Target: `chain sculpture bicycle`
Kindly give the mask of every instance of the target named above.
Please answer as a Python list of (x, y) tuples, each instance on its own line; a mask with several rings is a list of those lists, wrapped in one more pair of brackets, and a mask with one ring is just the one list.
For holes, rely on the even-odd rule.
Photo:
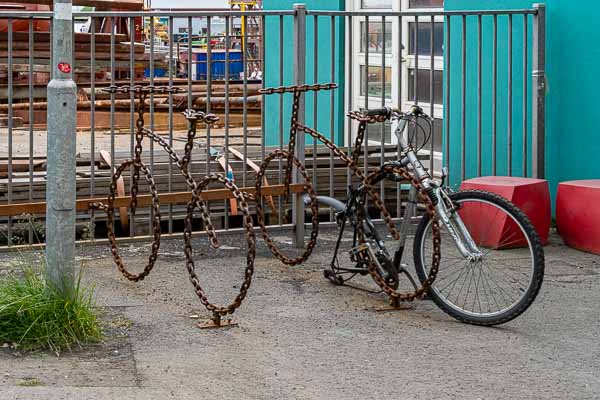
[[(330, 270), (325, 271), (326, 277), (336, 284), (344, 284), (343, 273), (368, 273), (390, 298), (393, 307), (397, 307), (400, 301), (411, 301), (431, 293), (433, 299), (444, 311), (465, 322), (488, 325), (505, 322), (521, 314), (533, 301), (539, 290), (543, 273), (543, 250), (531, 224), (515, 206), (500, 198), (487, 193), (449, 193), (429, 175), (416, 156), (415, 149), (400, 136), (411, 119), (427, 116), (417, 107), (405, 114), (388, 109), (349, 113), (349, 117), (359, 122), (352, 154), (348, 155), (323, 135), (315, 130), (298, 122), (298, 113), (301, 96), (308, 91), (333, 90), (336, 84), (320, 84), (263, 89), (262, 94), (293, 93), (291, 125), (288, 150), (275, 150), (264, 159), (257, 174), (254, 196), (242, 191), (229, 179), (220, 174), (207, 175), (198, 182), (193, 179), (188, 170), (198, 122), (210, 125), (217, 121), (217, 116), (188, 109), (184, 114), (189, 122), (188, 136), (182, 158), (158, 135), (144, 126), (145, 99), (149, 93), (178, 91), (178, 88), (127, 86), (106, 88), (111, 93), (136, 93), (139, 98), (138, 118), (136, 124), (135, 158), (122, 163), (114, 172), (107, 204), (95, 203), (92, 207), (104, 210), (108, 217), (108, 235), (115, 263), (125, 277), (136, 282), (145, 278), (151, 271), (156, 261), (160, 244), (160, 215), (159, 198), (152, 174), (141, 159), (143, 138), (147, 137), (162, 147), (180, 170), (192, 193), (187, 208), (184, 235), (186, 264), (192, 284), (202, 304), (213, 314), (212, 319), (214, 325), (221, 326), (221, 317), (235, 312), (245, 297), (251, 284), (256, 250), (256, 241), (246, 199), (255, 200), (257, 217), (264, 240), (274, 256), (286, 265), (297, 265), (305, 261), (313, 251), (318, 235), (318, 203), (333, 207), (337, 212), (336, 216), (341, 228), (340, 239), (347, 220), (354, 227), (354, 245), (350, 252), (351, 261), (357, 265), (353, 268), (341, 267), (335, 264), (339, 247), (338, 241)], [(495, 206), (513, 220), (526, 240), (532, 258), (530, 280), (517, 289), (517, 301), (495, 311), (483, 312), (470, 311), (453, 303), (435, 283), (441, 260), (441, 223), (452, 238), (443, 246), (458, 248), (460, 255), (451, 254), (474, 272), (479, 266), (480, 278), (483, 262), (491, 251), (483, 248), (484, 243), (474, 239), (459, 213), (463, 203), (474, 200)], [(193, 213), (199, 207), (204, 227), (213, 247), (217, 248), (219, 244), (211, 219), (207, 203), (202, 198), (202, 192), (213, 182), (220, 183), (230, 190), (239, 203), (247, 239), (245, 277), (239, 293), (230, 305), (224, 306), (212, 304), (201, 287), (195, 269), (191, 240)], [(304, 181), (304, 202), (312, 209), (312, 228), (309, 241), (300, 256), (292, 257), (285, 254), (275, 245), (267, 230), (263, 205), (263, 184), (268, 165), (274, 160), (286, 160), (284, 195), (289, 196), (293, 167)], [(141, 172), (150, 187), (154, 227), (152, 250), (147, 264), (141, 273), (135, 274), (128, 270), (119, 254), (114, 231), (114, 206), (118, 180), (127, 168), (132, 168), (132, 188), (129, 206), (133, 215), (137, 206), (138, 184)], [(317, 196), (304, 166), (294, 155), (298, 132), (310, 135), (324, 144), (334, 155), (342, 160), (361, 183), (357, 188), (351, 187), (346, 205), (334, 199)], [(384, 165), (366, 176), (358, 165), (367, 124), (385, 121), (392, 118), (401, 122), (396, 130), (402, 152), (398, 160)], [(384, 179), (409, 182), (411, 186), (409, 205), (400, 234), (388, 211), (373, 187)], [(425, 215), (415, 237), (414, 254), (420, 287), (400, 262), (410, 219), (419, 199), (425, 206)], [(366, 205), (369, 197), (383, 217), (390, 234), (400, 244), (395, 252), (388, 251), (369, 218)], [(398, 291), (400, 274), (408, 276), (414, 291)], [(432, 247), (425, 248), (428, 241)]]
[[(199, 122), (210, 126), (219, 120), (215, 115), (187, 109), (183, 114), (188, 121), (189, 127), (183, 157), (179, 156), (167, 142), (153, 131), (145, 127), (144, 118), (146, 97), (151, 93), (173, 93), (183, 91), (177, 87), (126, 86), (111, 86), (104, 90), (110, 93), (133, 93), (137, 95), (139, 102), (136, 127), (134, 159), (125, 161), (113, 172), (107, 204), (95, 203), (90, 206), (105, 211), (107, 215), (107, 230), (113, 258), (120, 272), (128, 279), (135, 282), (141, 281), (150, 273), (156, 262), (160, 245), (161, 231), (161, 222), (159, 198), (153, 176), (142, 160), (142, 142), (145, 136), (163, 148), (179, 169), (191, 191), (191, 199), (188, 203), (184, 234), (186, 265), (192, 285), (200, 301), (212, 314), (212, 322), (216, 327), (228, 322), (221, 320), (223, 316), (234, 313), (241, 304), (247, 293), (250, 286), (254, 269), (255, 249), (256, 241), (249, 209), (246, 201), (250, 196), (242, 191), (229, 179), (220, 174), (211, 174), (198, 181), (194, 180), (188, 169)], [(246, 264), (244, 278), (239, 293), (229, 305), (218, 305), (211, 303), (201, 285), (195, 270), (192, 246), (192, 223), (194, 210), (199, 207), (204, 227), (213, 248), (219, 248), (219, 241), (211, 221), (208, 205), (202, 198), (202, 193), (210, 183), (220, 183), (230, 190), (239, 204), (239, 210), (243, 216), (243, 222), (246, 233)], [(114, 227), (114, 204), (117, 191), (117, 183), (123, 172), (132, 167), (132, 185), (129, 206), (132, 215), (135, 215), (138, 199), (140, 172), (144, 175), (150, 189), (153, 221), (153, 242), (148, 262), (141, 273), (130, 272), (119, 253)]]

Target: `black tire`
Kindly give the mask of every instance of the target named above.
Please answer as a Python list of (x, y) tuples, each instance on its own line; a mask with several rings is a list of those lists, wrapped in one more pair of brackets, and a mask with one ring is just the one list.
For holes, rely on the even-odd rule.
[[(480, 204), (479, 211), (484, 210), (479, 220), (471, 215), (468, 222), (473, 232), (480, 232), (474, 224), (491, 227), (500, 210), (512, 219), (511, 227), (519, 228), (516, 238), (514, 229), (510, 235), (514, 238), (505, 246), (514, 243), (515, 247), (504, 249), (495, 249), (484, 246), (485, 239), (474, 239), (478, 246), (487, 253), (478, 261), (467, 261), (461, 253), (452, 260), (451, 252), (457, 250), (445, 227), (440, 223), (441, 234), (448, 240), (442, 240), (441, 251), (441, 264), (436, 280), (430, 290), (431, 298), (444, 312), (465, 323), (487, 326), (503, 324), (519, 316), (532, 304), (540, 290), (544, 274), (544, 253), (542, 244), (531, 222), (521, 210), (504, 198), (492, 193), (472, 190), (454, 193), (449, 196), (453, 203), (464, 206), (468, 202)], [(507, 253), (517, 254), (526, 253), (516, 246), (517, 241), (527, 244), (531, 260), (526, 263), (529, 279), (524, 285), (503, 277), (498, 280), (502, 283), (504, 278), (512, 288), (518, 295), (518, 299), (506, 307), (494, 312), (490, 312), (490, 304), (494, 302), (500, 307), (492, 290), (495, 290), (486, 276), (489, 270), (490, 275), (494, 273), (508, 276), (523, 264), (517, 261), (515, 265), (508, 265), (520, 258), (507, 257)], [(426, 237), (430, 231), (430, 218), (425, 214), (416, 230), (413, 248), (413, 254), (417, 275), (422, 282), (426, 279), (428, 271), (425, 267), (431, 263), (426, 258), (426, 244), (431, 240)], [(474, 280), (478, 287), (480, 282), (482, 287), (474, 290), (477, 301), (473, 300), (473, 310), (479, 305), (479, 311), (464, 309), (467, 304), (465, 299), (463, 306), (458, 305), (465, 283), (463, 283), (455, 301), (450, 299), (451, 293), (455, 288), (458, 280), (463, 274), (463, 270), (467, 271), (464, 280), (469, 276), (469, 291)], [(499, 297), (511, 299), (511, 292), (507, 292), (495, 281), (494, 283), (500, 290)], [(493, 218), (485, 218), (485, 207), (497, 207)], [(497, 268), (493, 260), (488, 261), (498, 254), (498, 262), (507, 262), (508, 268)], [(488, 310), (484, 312), (479, 296), (480, 292), (486, 295)], [(449, 261), (447, 276), (455, 280), (446, 283), (444, 275), (445, 271), (444, 266), (445, 262)], [(451, 267), (461, 269), (460, 273), (452, 272)], [(443, 293), (449, 285), (453, 285), (449, 292)], [(493, 302), (489, 297), (488, 290), (492, 295)], [(475, 208), (468, 209), (472, 214)], [(480, 277), (475, 277), (478, 272)]]

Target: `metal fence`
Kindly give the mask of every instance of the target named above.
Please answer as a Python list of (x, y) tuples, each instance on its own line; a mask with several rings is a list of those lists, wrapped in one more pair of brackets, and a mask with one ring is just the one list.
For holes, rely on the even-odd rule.
[[(149, 94), (146, 126), (162, 135), (170, 145), (182, 150), (187, 126), (180, 113), (188, 107), (218, 114), (221, 122), (200, 132), (190, 168), (193, 176), (227, 171), (241, 187), (254, 186), (255, 166), (272, 150), (287, 146), (289, 100), (284, 93), (273, 99), (258, 92), (260, 88), (298, 83), (336, 82), (338, 90), (305, 97), (300, 115), (312, 126), (350, 152), (354, 126), (344, 115), (353, 109), (417, 103), (436, 118), (432, 137), (420, 153), (424, 161), (438, 176), (442, 165), (449, 167), (452, 184), (482, 173), (544, 177), (544, 59), (545, 23), (543, 6), (522, 10), (402, 12), (364, 12), (311, 11), (300, 6), (290, 11), (106, 12), (74, 13), (76, 21), (89, 21), (89, 33), (74, 33), (73, 67), (78, 88), (78, 165), (78, 240), (103, 239), (105, 217), (85, 208), (90, 199), (106, 199), (113, 169), (126, 159), (133, 158), (138, 104), (133, 93), (124, 95), (100, 90), (108, 86), (146, 85), (184, 88), (184, 93)], [(51, 33), (36, 32), (36, 22), (52, 23), (52, 13), (1, 12), (0, 17), (9, 27), (1, 40), (0, 71), (6, 70), (5, 82), (0, 83), (1, 114), (6, 114), (6, 128), (0, 128), (0, 139), (4, 143), (0, 171), (1, 246), (30, 245), (42, 241), (45, 206), (45, 86), (50, 78)], [(175, 234), (181, 228), (188, 194), (185, 181), (167, 155), (151, 141), (145, 141), (143, 155), (160, 188), (161, 204), (166, 233)], [(296, 150), (300, 160), (304, 160), (319, 193), (342, 198), (352, 178), (342, 164), (318, 143), (307, 142), (300, 134)], [(366, 170), (396, 156), (396, 142), (388, 124), (369, 127), (362, 162)], [(135, 218), (121, 208), (121, 238), (143, 237), (153, 230), (149, 210), (136, 212)], [(269, 220), (272, 226), (288, 229), (293, 221), (304, 221), (303, 209), (278, 195)], [(216, 200), (213, 213), (218, 228), (234, 232), (242, 222), (233, 214), (229, 199)], [(402, 201), (400, 186), (381, 186), (381, 193), (396, 217), (401, 217)], [(283, 184), (282, 165), (272, 165), (267, 175), (270, 185)], [(156, 38), (155, 17), (167, 21), (166, 44)], [(146, 43), (136, 44), (133, 40), (145, 20), (150, 21)], [(175, 26), (189, 33), (202, 28), (191, 40), (176, 40)], [(131, 187), (131, 175), (124, 176), (122, 195), (127, 196)], [(256, 24), (262, 41), (254, 41), (249, 24)], [(331, 220), (330, 211), (321, 218)], [(208, 45), (194, 45), (196, 39)], [(17, 20), (22, 27), (12, 29)]]

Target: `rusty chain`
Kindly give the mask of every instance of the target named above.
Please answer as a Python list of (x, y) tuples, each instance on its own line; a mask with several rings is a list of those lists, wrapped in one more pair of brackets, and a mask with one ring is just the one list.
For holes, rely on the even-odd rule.
[[(349, 112), (348, 117), (360, 122), (351, 157), (319, 132), (309, 127), (297, 123), (300, 94), (309, 90), (315, 91), (332, 89), (337, 86), (329, 85), (306, 85), (264, 89), (260, 92), (266, 94), (294, 92), (288, 152), (276, 150), (265, 158), (256, 179), (256, 199), (261, 199), (262, 180), (269, 162), (277, 158), (287, 158), (287, 162), (285, 178), (285, 194), (289, 194), (289, 185), (291, 181), (292, 168), (294, 164), (305, 180), (304, 187), (311, 197), (311, 208), (313, 212), (313, 228), (311, 232), (311, 236), (303, 254), (295, 258), (290, 258), (286, 256), (275, 246), (266, 229), (263, 210), (259, 200), (257, 200), (257, 221), (261, 228), (264, 240), (274, 256), (287, 265), (296, 265), (301, 263), (309, 257), (316, 243), (318, 231), (318, 218), (315, 218), (317, 204), (312, 184), (301, 163), (294, 157), (297, 132), (300, 131), (310, 135), (324, 144), (334, 155), (342, 160), (357, 178), (361, 180), (364, 184), (365, 193), (370, 197), (381, 214), (391, 235), (395, 240), (399, 240), (400, 236), (385, 205), (370, 183), (382, 173), (394, 173), (403, 177), (416, 187), (420, 198), (426, 203), (428, 212), (433, 222), (432, 227), (434, 247), (434, 252), (432, 256), (432, 265), (427, 279), (420, 288), (411, 293), (401, 293), (389, 286), (377, 272), (372, 259), (368, 264), (369, 273), (386, 294), (396, 301), (411, 301), (424, 295), (436, 278), (439, 267), (440, 255), (440, 236), (439, 225), (435, 216), (435, 210), (426, 191), (418, 180), (405, 169), (397, 167), (384, 167), (367, 176), (363, 173), (358, 164), (367, 124), (384, 122), (387, 118), (380, 116), (368, 116), (358, 111)], [(363, 243), (364, 237), (362, 224), (358, 223), (358, 233)], [(364, 207), (360, 207), (359, 219), (366, 218), (362, 215)]]
[[(256, 207), (257, 221), (261, 229), (262, 235), (267, 246), (275, 257), (287, 265), (298, 265), (305, 261), (311, 254), (316, 244), (318, 233), (318, 207), (317, 198), (310, 178), (301, 162), (291, 153), (281, 150), (276, 150), (268, 155), (264, 160), (256, 177)], [(312, 228), (310, 238), (302, 255), (294, 258), (288, 257), (279, 249), (275, 245), (267, 230), (263, 208), (261, 202), (257, 199), (262, 199), (262, 187), (266, 170), (270, 162), (275, 159), (286, 159), (296, 167), (304, 179), (304, 189), (312, 199), (310, 205), (312, 212)], [(304, 223), (304, 221), (300, 221), (297, 223)]]
[[(366, 178), (364, 183), (370, 187), (372, 183), (381, 180), (381, 175), (391, 174), (400, 176), (416, 187), (419, 197), (426, 206), (426, 210), (432, 222), (432, 237), (433, 245), (432, 264), (426, 280), (422, 283), (421, 287), (412, 292), (399, 292), (387, 284), (383, 278), (378, 273), (373, 260), (369, 260), (368, 267), (369, 272), (373, 279), (383, 291), (393, 299), (400, 301), (412, 301), (425, 295), (433, 283), (437, 275), (440, 262), (440, 249), (441, 241), (439, 224), (437, 218), (435, 218), (436, 211), (427, 191), (423, 186), (419, 180), (409, 173), (407, 169), (395, 166), (387, 165), (370, 174)], [(357, 222), (358, 238), (360, 243), (365, 243), (363, 224)], [(359, 220), (365, 219), (363, 206), (358, 207), (359, 216)]]
[[(374, 174), (366, 176), (357, 165), (367, 123), (381, 122), (380, 118), (367, 116), (357, 113), (349, 113), (349, 117), (360, 121), (359, 130), (351, 158), (328, 139), (313, 129), (297, 124), (300, 94), (309, 91), (330, 90), (336, 88), (336, 84), (319, 84), (263, 89), (259, 91), (263, 94), (294, 93), (291, 130), (288, 151), (275, 151), (265, 158), (257, 175), (255, 197), (241, 191), (232, 181), (220, 174), (214, 174), (205, 177), (199, 182), (195, 181), (188, 170), (198, 121), (213, 125), (219, 118), (199, 111), (187, 110), (183, 113), (189, 123), (188, 137), (182, 159), (164, 139), (144, 126), (145, 101), (149, 93), (179, 93), (184, 89), (152, 86), (111, 86), (102, 90), (111, 93), (136, 93), (139, 97), (138, 118), (136, 122), (136, 142), (134, 159), (123, 162), (116, 170), (113, 175), (107, 204), (99, 203), (90, 204), (90, 208), (104, 210), (107, 214), (108, 236), (113, 257), (118, 268), (125, 277), (136, 282), (144, 279), (151, 271), (156, 261), (160, 244), (160, 203), (153, 176), (142, 160), (142, 144), (144, 135), (161, 146), (180, 170), (192, 192), (192, 198), (188, 204), (184, 233), (184, 248), (190, 280), (202, 304), (213, 313), (213, 319), (218, 322), (221, 316), (233, 313), (241, 304), (251, 284), (256, 250), (255, 235), (246, 199), (256, 200), (257, 218), (265, 242), (273, 254), (282, 262), (289, 265), (298, 265), (309, 257), (315, 247), (318, 234), (318, 205), (312, 183), (304, 167), (294, 155), (297, 131), (307, 133), (323, 143), (335, 155), (343, 160), (352, 171), (365, 185), (365, 189), (381, 213), (392, 236), (397, 240), (399, 235), (388, 211), (376, 192), (368, 185)], [(247, 249), (245, 276), (238, 295), (229, 306), (218, 306), (210, 303), (200, 284), (195, 269), (191, 240), (194, 209), (199, 208), (206, 232), (213, 247), (219, 247), (219, 242), (210, 217), (207, 203), (200, 195), (212, 181), (220, 183), (230, 190), (239, 203), (247, 235)], [(284, 195), (288, 195), (294, 165), (304, 180), (304, 188), (311, 198), (312, 222), (313, 227), (309, 241), (302, 255), (295, 258), (286, 257), (274, 244), (267, 231), (261, 202), (263, 178), (270, 161), (283, 158), (287, 159)], [(133, 166), (130, 207), (134, 215), (137, 205), (139, 174), (143, 173), (151, 192), (154, 230), (152, 248), (147, 264), (142, 272), (137, 274), (128, 271), (119, 253), (114, 232), (114, 205), (117, 182), (125, 169)], [(439, 224), (433, 217), (434, 253), (432, 265), (428, 278), (420, 289), (411, 294), (399, 293), (387, 285), (377, 273), (373, 263), (369, 263), (369, 271), (378, 285), (391, 297), (398, 300), (413, 300), (424, 293), (433, 284), (439, 265)], [(391, 173), (400, 174), (416, 186), (422, 199), (429, 201), (427, 211), (432, 218), (435, 211), (421, 184), (404, 169), (396, 168)], [(363, 227), (359, 225), (359, 237), (364, 241)]]
[(259, 89), (258, 93), (268, 95), (278, 93), (294, 93), (312, 91), (330, 90), (334, 89), (338, 87), (338, 85), (334, 83), (329, 83), (325, 84), (315, 84), (311, 85), (307, 84), (290, 86), (285, 86), (270, 88)]
[[(184, 239), (185, 245), (184, 250), (186, 257), (186, 266), (188, 270), (191, 282), (195, 289), (195, 292), (203, 305), (210, 311), (211, 311), (217, 320), (222, 316), (233, 313), (241, 304), (246, 295), (251, 284), (254, 267), (254, 261), (256, 253), (256, 242), (252, 220), (246, 200), (243, 194), (233, 182), (220, 174), (212, 174), (203, 178), (194, 189), (191, 201), (188, 204), (184, 232)], [(203, 289), (200, 285), (198, 277), (195, 271), (191, 238), (192, 238), (192, 223), (194, 210), (198, 204), (202, 191), (212, 182), (218, 182), (222, 184), (233, 193), (233, 195), (239, 203), (244, 219), (244, 226), (246, 230), (247, 252), (245, 273), (243, 282), (240, 288), (240, 292), (235, 298), (232, 303), (227, 306), (218, 306), (210, 303)]]
[[(145, 127), (144, 116), (147, 95), (153, 93), (178, 93), (184, 91), (178, 87), (127, 86), (111, 86), (102, 90), (111, 93), (134, 93), (139, 97), (138, 115), (136, 126), (134, 159), (125, 161), (113, 173), (107, 204), (97, 202), (90, 204), (90, 208), (106, 211), (107, 217), (107, 234), (111, 247), (112, 256), (120, 272), (128, 279), (135, 282), (143, 280), (151, 271), (157, 259), (160, 245), (161, 230), (160, 226), (161, 222), (159, 196), (153, 176), (142, 160), (143, 140), (145, 136), (161, 146), (180, 170), (192, 192), (192, 197), (189, 203), (184, 233), (184, 249), (187, 259), (187, 267), (195, 292), (204, 306), (213, 313), (213, 320), (218, 323), (221, 316), (233, 313), (241, 304), (250, 286), (254, 267), (255, 249), (255, 237), (246, 196), (227, 178), (219, 174), (208, 175), (199, 182), (193, 178), (189, 170), (189, 165), (193, 148), (193, 141), (196, 135), (198, 121), (212, 126), (219, 119), (216, 115), (194, 110), (186, 110), (183, 114), (188, 121), (189, 127), (183, 157), (179, 156), (171, 146), (159, 135)], [(231, 191), (240, 204), (240, 209), (244, 217), (244, 225), (247, 236), (247, 249), (245, 277), (239, 293), (229, 306), (219, 306), (211, 304), (199, 283), (198, 277), (195, 271), (191, 241), (192, 231), (191, 226), (195, 208), (199, 208), (206, 232), (212, 247), (219, 248), (219, 241), (212, 223), (207, 202), (201, 197), (202, 191), (212, 182), (219, 182)], [(142, 272), (136, 274), (129, 271), (118, 251), (114, 226), (114, 206), (118, 180), (126, 168), (132, 168), (132, 183), (130, 199), (130, 207), (134, 215), (137, 206), (140, 172), (142, 172), (149, 186), (152, 198), (153, 232), (153, 241), (148, 262)]]

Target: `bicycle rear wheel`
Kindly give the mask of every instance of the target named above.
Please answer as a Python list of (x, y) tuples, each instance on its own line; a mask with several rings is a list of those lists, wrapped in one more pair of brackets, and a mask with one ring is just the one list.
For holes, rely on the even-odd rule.
[[(466, 323), (489, 326), (505, 323), (519, 316), (531, 305), (541, 288), (544, 272), (544, 252), (539, 238), (533, 226), (524, 213), (513, 204), (501, 197), (492, 193), (479, 191), (465, 191), (454, 193), (449, 196), (455, 206), (453, 213), (457, 212), (482, 254), (480, 260), (468, 260), (459, 251), (454, 240), (441, 223), (441, 262), (437, 277), (430, 290), (433, 301), (444, 311), (455, 318)], [(431, 220), (426, 214), (419, 225), (415, 234), (413, 253), (416, 271), (421, 281), (427, 279), (427, 271), (425, 267), (431, 263)], [(455, 219), (450, 217), (451, 223), (456, 224)]]

